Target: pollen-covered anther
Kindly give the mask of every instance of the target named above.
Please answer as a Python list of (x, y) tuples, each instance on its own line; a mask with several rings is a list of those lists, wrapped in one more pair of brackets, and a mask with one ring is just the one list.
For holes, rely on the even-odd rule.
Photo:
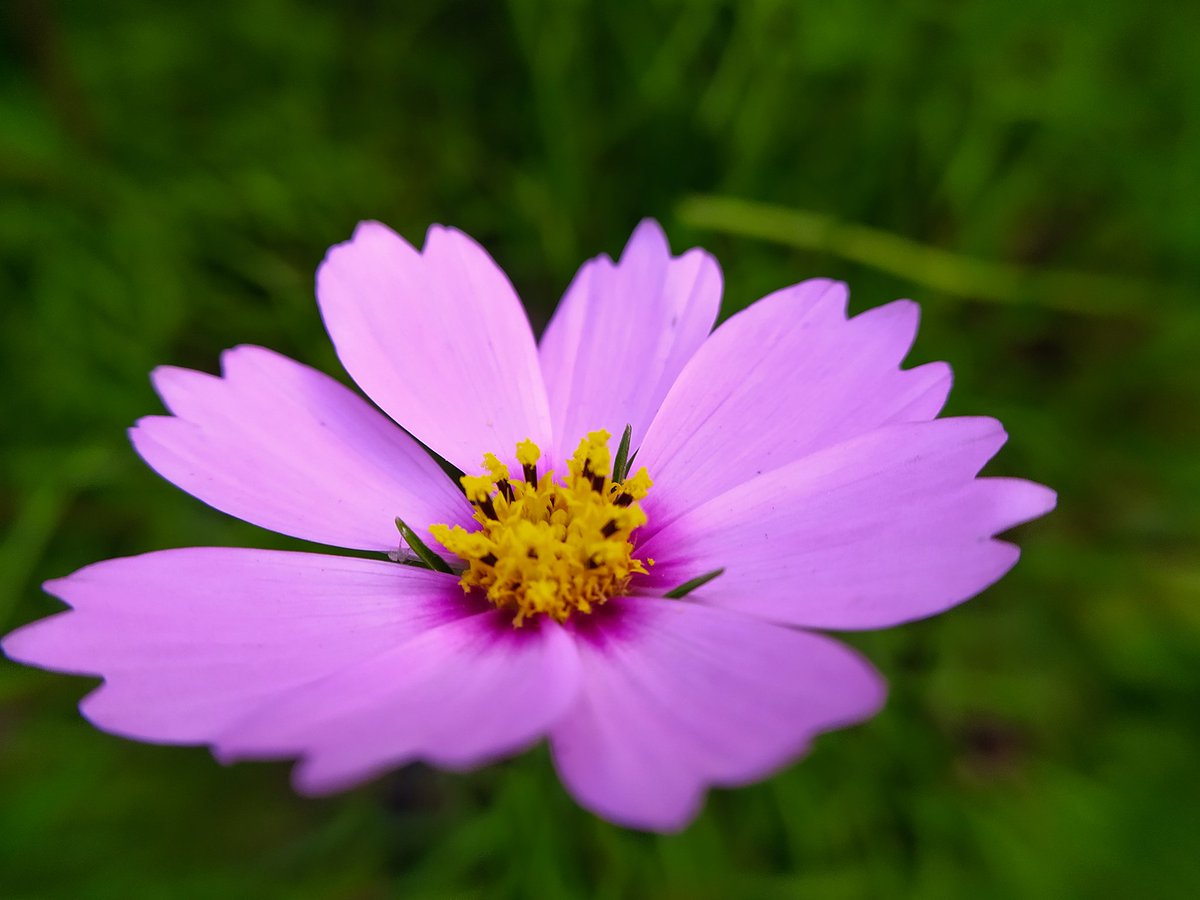
[(539, 447), (527, 439), (516, 446), (516, 458), (525, 480), (512, 480), (508, 468), (490, 453), (483, 457), (484, 475), (467, 475), (460, 479), (469, 501), (473, 504), (479, 529), (470, 531), (460, 526), (434, 525), (429, 529), (434, 538), (468, 564), (459, 581), (465, 591), (480, 590), (494, 606), (511, 611), (517, 627), (532, 616), (543, 614), (564, 622), (573, 612), (588, 613), (626, 590), (633, 575), (646, 573), (653, 560), (641, 560), (633, 556), (632, 533), (647, 521), (639, 502), (653, 485), (644, 467), (623, 481), (614, 482), (606, 473), (610, 472), (609, 432), (596, 430), (584, 438), (569, 461), (567, 477), (557, 481), (552, 470), (538, 477)]

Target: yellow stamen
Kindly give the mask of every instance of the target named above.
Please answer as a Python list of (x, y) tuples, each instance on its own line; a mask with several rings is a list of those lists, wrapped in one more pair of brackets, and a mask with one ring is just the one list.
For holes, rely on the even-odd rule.
[(541, 451), (538, 447), (532, 440), (527, 439), (517, 444), (516, 450), (517, 460), (522, 466), (535, 465), (540, 458)]
[(498, 460), (494, 454), (486, 453), (483, 462), (484, 467), (492, 478), (497, 481), (508, 478), (508, 468)]
[(459, 581), (465, 591), (480, 590), (494, 606), (512, 611), (514, 625), (520, 626), (527, 618), (544, 613), (562, 623), (574, 612), (586, 614), (626, 590), (633, 575), (645, 573), (653, 561), (634, 558), (631, 533), (647, 521), (639, 502), (653, 485), (644, 467), (623, 482), (611, 481), (607, 431), (590, 432), (569, 460), (567, 477), (556, 483), (552, 470), (537, 478), (536, 465), (542, 453), (530, 439), (517, 444), (516, 457), (526, 476), (526, 481), (510, 481), (508, 469), (491, 453), (484, 457), (485, 476), (464, 476), (461, 480), (469, 500), (476, 506), (477, 531), (440, 524), (429, 527), (434, 538), (468, 564)]

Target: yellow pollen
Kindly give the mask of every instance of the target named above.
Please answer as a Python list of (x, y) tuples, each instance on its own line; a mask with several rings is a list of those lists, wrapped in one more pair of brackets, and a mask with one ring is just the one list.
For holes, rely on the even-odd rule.
[(511, 479), (508, 468), (490, 453), (482, 460), (486, 475), (466, 475), (460, 480), (474, 508), (478, 530), (440, 524), (429, 527), (434, 538), (468, 564), (459, 581), (465, 591), (480, 590), (494, 606), (512, 611), (516, 627), (532, 616), (545, 614), (562, 623), (574, 612), (587, 613), (625, 591), (633, 574), (644, 574), (653, 561), (634, 558), (631, 534), (647, 520), (639, 502), (653, 485), (644, 467), (623, 482), (610, 479), (609, 433), (602, 430), (589, 433), (569, 460), (567, 477), (558, 483), (552, 470), (538, 477), (539, 447), (528, 439), (517, 445), (516, 458), (525, 479)]

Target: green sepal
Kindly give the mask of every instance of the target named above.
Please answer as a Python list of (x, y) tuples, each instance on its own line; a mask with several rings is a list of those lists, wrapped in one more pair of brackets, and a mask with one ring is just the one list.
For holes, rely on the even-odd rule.
[(439, 556), (432, 551), (401, 518), (396, 517), (395, 522), (402, 539), (416, 555), (424, 566), (430, 569), (447, 574), (455, 574), (454, 570)]
[(663, 595), (665, 598), (674, 599), (679, 599), (717, 578), (725, 572), (725, 568), (722, 567), (687, 581)]
[(627, 423), (621, 438), (614, 461), (612, 477), (612, 482), (622, 482), (627, 477), (632, 460), (629, 458), (629, 454), (632, 435), (632, 425)]

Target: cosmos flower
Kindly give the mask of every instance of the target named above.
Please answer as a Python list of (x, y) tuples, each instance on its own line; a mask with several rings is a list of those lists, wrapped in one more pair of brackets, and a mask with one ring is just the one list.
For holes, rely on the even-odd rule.
[[(176, 549), (97, 563), (45, 586), (71, 608), (12, 633), (2, 644), (9, 657), (33, 666), (104, 678), (80, 709), (97, 728), (145, 742), (209, 745), (221, 761), (298, 757), (293, 783), (304, 794), (342, 791), (416, 759), (453, 770), (475, 767), (547, 738), (558, 773), (579, 804), (617, 823), (650, 830), (679, 830), (696, 815), (708, 787), (753, 783), (799, 757), (820, 732), (863, 721), (881, 709), (884, 681), (859, 654), (814, 630), (877, 629), (938, 613), (979, 593), (1015, 565), (1019, 550), (994, 535), (1052, 509), (1054, 492), (1024, 480), (976, 477), (1006, 439), (999, 422), (986, 418), (939, 418), (952, 375), (942, 362), (900, 369), (917, 328), (917, 305), (901, 300), (847, 319), (845, 285), (817, 279), (777, 291), (715, 329), (722, 283), (717, 263), (700, 249), (673, 258), (661, 228), (648, 220), (637, 228), (617, 263), (602, 255), (582, 266), (538, 345), (508, 278), (478, 244), (458, 230), (433, 226), (420, 252), (386, 227), (369, 221), (329, 253), (316, 276), (319, 307), (345, 370), (379, 409), (326, 375), (261, 347), (240, 347), (223, 354), (221, 377), (165, 366), (152, 379), (171, 415), (145, 417), (130, 431), (136, 451), (163, 477), (219, 510), (288, 536), (378, 554), (377, 558), (225, 548)], [(417, 441), (465, 473), (457, 484)]]

